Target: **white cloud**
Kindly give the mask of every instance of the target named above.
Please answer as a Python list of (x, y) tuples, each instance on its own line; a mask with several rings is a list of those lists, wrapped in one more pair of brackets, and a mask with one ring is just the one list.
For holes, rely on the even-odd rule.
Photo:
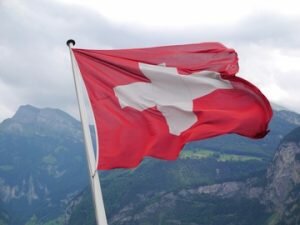
[(17, 110), (19, 103), (20, 105), (20, 100), (16, 94), (15, 94), (13, 88), (12, 90), (11, 86), (5, 84), (0, 81), (0, 121), (2, 121), (2, 120), (12, 116), (15, 112)]
[(280, 12), (281, 14), (291, 16), (298, 15), (299, 11), (297, 8), (297, 0), (288, 0), (284, 1), (278, 0), (269, 1), (253, 0), (249, 1), (231, 0), (222, 1), (218, 0), (189, 0), (185, 1), (173, 0), (153, 0), (149, 1), (139, 0), (130, 0), (126, 1), (112, 0), (90, 0), (86, 1), (78, 0), (62, 0), (62, 2), (70, 5), (77, 4), (96, 11), (109, 20), (120, 23), (128, 23), (132, 25), (150, 26), (155, 28), (168, 26), (174, 28), (189, 26), (189, 27), (199, 25), (226, 25), (234, 23), (238, 23), (241, 19), (246, 17), (253, 13), (272, 12)]
[(66, 40), (71, 37), (77, 41), (77, 47), (88, 48), (121, 48), (140, 47), (208, 41), (220, 41), (231, 47), (235, 48), (239, 54), (241, 70), (239, 74), (259, 87), (272, 101), (300, 112), (300, 91), (298, 87), (300, 74), (298, 63), (300, 59), (300, 46), (299, 35), (300, 11), (299, 7), (295, 7), (296, 1), (260, 1), (256, 0), (250, 1), (204, 1), (193, 0), (183, 1), (157, 1), (131, 0), (127, 1), (103, 0), (76, 1), (75, 6), (73, 0), (54, 1), (44, 0), (0, 0), (0, 25), (1, 29), (0, 42), (0, 121), (10, 116), (20, 104), (32, 104), (42, 107), (57, 107), (74, 114), (78, 113), (73, 83), (68, 50), (65, 44)]
[(300, 112), (300, 100), (298, 97), (300, 93), (299, 87), (300, 81), (300, 68), (298, 65), (300, 61), (299, 55), (287, 49), (280, 46), (267, 46), (263, 44), (251, 44), (249, 45), (243, 45), (238, 47), (240, 60), (240, 75), (253, 83), (261, 89), (263, 93), (267, 96), (269, 100), (292, 110)]

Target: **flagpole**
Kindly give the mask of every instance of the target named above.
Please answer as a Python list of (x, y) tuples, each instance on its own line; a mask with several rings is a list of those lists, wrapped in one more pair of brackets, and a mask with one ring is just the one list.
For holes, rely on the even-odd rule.
[(72, 47), (75, 45), (75, 41), (70, 39), (66, 43), (69, 48), (72, 66), (73, 75), (75, 86), (78, 103), (84, 138), (86, 152), (86, 156), (88, 165), (90, 180), (93, 199), (94, 206), (97, 225), (107, 225), (107, 221), (102, 194), (100, 183), (100, 181), (96, 167), (96, 161), (91, 138), (87, 113), (85, 106), (84, 101), (82, 90), (80, 86), (80, 72), (75, 58), (72, 51)]

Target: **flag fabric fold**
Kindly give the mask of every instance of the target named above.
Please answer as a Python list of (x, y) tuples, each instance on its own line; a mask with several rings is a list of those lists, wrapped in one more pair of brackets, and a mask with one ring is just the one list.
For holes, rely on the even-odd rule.
[(72, 49), (88, 93), (95, 119), (99, 144), (98, 169), (127, 168), (135, 167), (147, 156), (170, 160), (176, 159), (184, 145), (189, 142), (226, 134), (234, 133), (251, 138), (260, 138), (266, 135), (269, 122), (272, 116), (272, 110), (266, 97), (252, 84), (236, 76), (238, 69), (238, 58), (236, 52), (218, 43), (202, 43), (194, 44), (139, 49), (103, 50)]

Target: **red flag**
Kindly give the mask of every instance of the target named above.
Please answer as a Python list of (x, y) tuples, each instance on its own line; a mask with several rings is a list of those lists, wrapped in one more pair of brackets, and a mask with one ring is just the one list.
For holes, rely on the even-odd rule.
[(96, 50), (72, 49), (88, 92), (94, 114), (99, 142), (98, 169), (127, 168), (135, 167), (147, 156), (170, 160), (176, 159), (185, 143), (224, 134), (233, 133), (253, 138), (260, 138), (266, 135), (269, 122), (272, 116), (272, 110), (268, 101), (262, 93), (253, 85), (235, 75), (238, 71), (238, 60), (236, 52), (218, 43), (201, 43), (195, 44), (138, 49), (112, 50)]

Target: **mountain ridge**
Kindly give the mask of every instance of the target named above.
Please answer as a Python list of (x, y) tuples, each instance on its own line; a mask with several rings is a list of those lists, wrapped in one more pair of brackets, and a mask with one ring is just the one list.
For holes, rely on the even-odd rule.
[(17, 225), (24, 225), (32, 217), (33, 219), (42, 217), (46, 220), (53, 219), (64, 213), (65, 208), (69, 201), (86, 187), (88, 183), (86, 164), (81, 126), (79, 122), (64, 112), (60, 110), (48, 108), (41, 109), (28, 105), (20, 107), (16, 114), (11, 118), (7, 119), (0, 124), (0, 151), (1, 155), (0, 162), (0, 207), (7, 212), (10, 217), (10, 224)]
[[(81, 127), (80, 122), (60, 110), (48, 108), (40, 109), (30, 105), (26, 105), (19, 108), (14, 116), (0, 123), (0, 209), (8, 215), (19, 215), (15, 218), (10, 218), (9, 224), (22, 225), (29, 221), (39, 221), (35, 224), (46, 224), (48, 220), (66, 221), (57, 224), (66, 224), (69, 220), (70, 224), (75, 225), (74, 216), (71, 212), (82, 202), (91, 203), (91, 197), (82, 197), (81, 192), (88, 187), (88, 180)], [(225, 188), (233, 188), (230, 182), (238, 180), (240, 186), (254, 173), (260, 173), (265, 170), (274, 151), (272, 146), (278, 145), (284, 138), (286, 134), (297, 126), (300, 116), (292, 112), (276, 111), (272, 124), (273, 130), (272, 139), (265, 141), (255, 142), (234, 136), (188, 144), (177, 161), (164, 161), (149, 159), (144, 160), (141, 166), (133, 170), (117, 170), (110, 172), (100, 172), (105, 200), (110, 220), (115, 215), (129, 202), (133, 204), (141, 199), (148, 199), (152, 200), (159, 197), (156, 192), (164, 196), (171, 192), (177, 193), (184, 188), (192, 190), (200, 185), (209, 187), (218, 183), (226, 183)], [(81, 207), (89, 221), (93, 220), (92, 212), (86, 212), (86, 207)], [(236, 200), (236, 208), (240, 204), (247, 208), (243, 201)], [(262, 207), (259, 203), (253, 202), (253, 206)], [(201, 197), (199, 201), (203, 201), (210, 202)], [(83, 225), (77, 217), (77, 224)], [(182, 197), (177, 201), (185, 201)], [(236, 140), (236, 146), (231, 146)], [(230, 204), (224, 201), (220, 198), (224, 204)], [(7, 221), (7, 215), (2, 218)], [(261, 219), (265, 219), (266, 213)], [(240, 149), (235, 149), (237, 145)], [(266, 155), (264, 151), (269, 151)]]
[[(226, 222), (225, 218), (220, 219), (214, 218), (205, 219), (195, 217), (200, 211), (191, 214), (189, 210), (193, 211), (193, 207), (199, 210), (205, 210), (200, 204), (213, 204), (208, 201), (218, 201), (215, 207), (220, 214), (221, 209), (217, 204), (226, 205), (226, 201), (232, 202), (240, 207), (245, 207), (248, 211), (247, 215), (239, 217), (236, 211), (231, 211), (239, 224), (281, 225), (295, 225), (300, 224), (300, 143), (300, 127), (290, 132), (287, 136), (297, 137), (296, 142), (292, 140), (285, 140), (280, 144), (268, 169), (264, 175), (254, 176), (244, 181), (233, 181), (225, 182), (209, 185), (202, 185), (197, 187), (168, 192), (159, 192), (154, 194), (141, 196), (139, 201), (130, 203), (122, 208), (110, 218), (110, 224), (115, 225), (129, 225), (148, 224), (146, 221), (152, 221), (149, 224), (157, 224), (159, 220), (168, 225), (175, 224), (181, 225), (204, 224), (219, 224), (222, 220), (222, 224), (236, 224), (238, 223)], [(191, 204), (199, 204), (199, 206), (186, 205), (186, 209), (181, 208), (179, 204), (185, 204), (186, 200)], [(169, 209), (178, 210), (179, 208), (184, 212), (172, 213)], [(185, 217), (185, 214), (190, 215), (192, 219)], [(256, 220), (252, 221), (254, 216), (256, 216)], [(246, 207), (247, 204), (253, 207)], [(260, 214), (257, 209), (261, 210)], [(205, 214), (200, 214), (205, 217)]]
[(82, 135), (81, 126), (80, 122), (75, 119), (68, 114), (59, 109), (47, 108), (40, 109), (31, 105), (24, 105), (19, 107), (19, 108), (12, 118), (7, 119), (0, 123), (0, 131), (6, 133), (12, 133), (25, 136), (32, 135), (38, 135), (43, 136), (52, 135), (65, 135), (69, 137), (73, 136), (73, 137), (78, 139), (83, 140)]

